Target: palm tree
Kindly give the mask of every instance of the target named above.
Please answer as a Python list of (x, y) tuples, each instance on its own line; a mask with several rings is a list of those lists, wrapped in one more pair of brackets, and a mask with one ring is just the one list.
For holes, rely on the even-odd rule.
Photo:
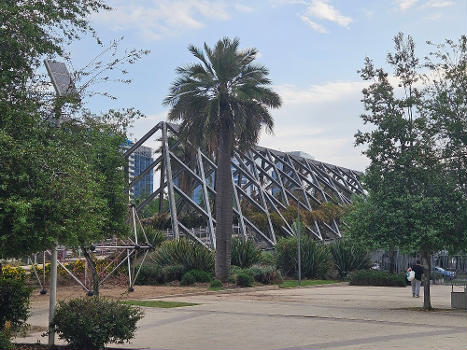
[(216, 192), (216, 277), (222, 281), (228, 280), (231, 258), (231, 249), (233, 210), (232, 211), (233, 195), (231, 168), (231, 157), (235, 146), (245, 151), (257, 143), (261, 128), (265, 127), (266, 131), (272, 132), (273, 120), (267, 108), (277, 108), (281, 106), (280, 96), (266, 86), (272, 83), (267, 77), (269, 73), (266, 67), (252, 63), (258, 53), (256, 49), (239, 50), (239, 40), (225, 37), (217, 42), (213, 49), (204, 44), (204, 51), (192, 45), (187, 49), (200, 61), (177, 69), (178, 78), (171, 85), (169, 94), (163, 103), (171, 107), (168, 117), (170, 121), (181, 121), (181, 135), (196, 146), (201, 146), (216, 155), (217, 161), (216, 182), (215, 186)]

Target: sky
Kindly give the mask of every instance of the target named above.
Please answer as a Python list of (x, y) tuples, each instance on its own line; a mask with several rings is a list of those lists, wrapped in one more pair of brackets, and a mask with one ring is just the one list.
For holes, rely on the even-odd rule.
[[(211, 47), (224, 36), (240, 38), (240, 48), (256, 48), (259, 52), (256, 62), (269, 68), (272, 87), (282, 98), (282, 108), (271, 111), (275, 121), (274, 135), (261, 135), (259, 145), (285, 151), (304, 151), (318, 160), (361, 171), (368, 167), (369, 160), (361, 154), (362, 148), (354, 148), (354, 134), (363, 127), (360, 116), (363, 111), (361, 91), (365, 86), (357, 71), (362, 68), (365, 56), (372, 58), (377, 66), (388, 67), (385, 61), (387, 53), (393, 49), (393, 38), (399, 31), (412, 35), (417, 45), (417, 53), (422, 59), (430, 50), (425, 41), (440, 43), (447, 39), (457, 39), (466, 32), (467, 1), (463, 0), (252, 0), (246, 1), (195, 0), (108, 0), (113, 10), (91, 15), (91, 22), (104, 44), (123, 36), (119, 46), (121, 52), (131, 49), (149, 49), (150, 53), (134, 64), (127, 67), (132, 83), (128, 85), (112, 82), (94, 88), (99, 91), (107, 91), (118, 99), (112, 100), (98, 95), (86, 100), (88, 107), (96, 113), (111, 108), (135, 107), (145, 114), (147, 118), (136, 121), (131, 131), (132, 139), (138, 139), (159, 122), (166, 119), (168, 108), (161, 104), (176, 77), (175, 68), (197, 61), (187, 50), (189, 43), (201, 47), (205, 42)], [(102, 50), (90, 36), (72, 44), (70, 49), (74, 70), (83, 67)]]

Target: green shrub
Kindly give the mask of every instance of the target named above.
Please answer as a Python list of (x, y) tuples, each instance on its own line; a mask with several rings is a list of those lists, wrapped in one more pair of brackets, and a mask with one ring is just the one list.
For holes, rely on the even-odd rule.
[(214, 280), (211, 280), (210, 285), (211, 288), (223, 288), (223, 284), (220, 280), (216, 279), (212, 279)]
[(254, 279), (252, 275), (246, 272), (240, 272), (236, 274), (236, 284), (242, 287), (250, 287), (254, 285)]
[(191, 271), (189, 271), (184, 274), (181, 280), (180, 284), (185, 286), (187, 285), (191, 285), (195, 283), (196, 281), (195, 277)]
[(0, 277), (0, 330), (4, 330), (6, 322), (9, 322), (9, 325), (13, 331), (24, 325), (29, 314), (29, 301), (32, 290), (32, 288), (28, 287), (23, 279), (16, 279)]
[(329, 245), (335, 266), (338, 272), (341, 279), (344, 279), (349, 272), (356, 270), (362, 270), (370, 268), (371, 262), (368, 253), (364, 248), (348, 240), (341, 239), (335, 241)]
[(0, 330), (0, 349), (5, 350), (12, 350), (13, 348), (13, 346), (11, 342), (11, 335), (9, 331), (4, 329), (2, 330)]
[(383, 271), (365, 270), (361, 270), (350, 273), (350, 285), (361, 285), (384, 286), (398, 286), (405, 287), (406, 285), (405, 274), (394, 274), (387, 272)]
[(205, 271), (199, 270), (192, 270), (190, 271), (194, 277), (196, 282), (205, 283), (210, 282), (211, 280), (211, 275)]
[(252, 274), (255, 281), (264, 284), (272, 284), (274, 283), (279, 284), (283, 282), (282, 278), (281, 273), (272, 266), (267, 266), (255, 265), (248, 269)]
[(232, 258), (231, 263), (242, 268), (247, 268), (259, 262), (261, 257), (261, 251), (256, 247), (255, 243), (251, 240), (245, 240), (237, 238), (233, 238), (232, 241)]
[(185, 271), (194, 270), (202, 270), (210, 273), (214, 271), (214, 266), (215, 258), (214, 253), (210, 251), (198, 243), (193, 242), (185, 239), (164, 241), (154, 254), (154, 261), (159, 265), (163, 267), (169, 265), (182, 265)]
[(140, 285), (154, 285), (161, 284), (165, 283), (163, 274), (162, 269), (159, 265), (151, 265), (147, 266), (142, 266), (135, 284)]
[(167, 266), (163, 266), (161, 270), (163, 283), (169, 283), (167, 282), (177, 281), (181, 280), (183, 273), (186, 271), (183, 265), (169, 265)]
[(264, 266), (268, 265), (269, 266), (275, 266), (275, 258), (273, 252), (269, 252), (263, 251), (261, 254), (260, 258), (259, 263)]
[[(159, 247), (167, 238), (166, 234), (163, 232), (154, 228), (154, 227), (147, 225), (144, 228), (146, 236), (150, 244), (154, 247)], [(138, 231), (138, 238), (140, 242), (145, 242), (146, 239), (142, 233), (142, 231)]]
[[(316, 278), (324, 279), (326, 273), (330, 266), (331, 257), (327, 246), (316, 242), (311, 238), (307, 236), (301, 237), (301, 259), (302, 277), (311, 279)], [(278, 268), (287, 276), (294, 277), (298, 275), (297, 241), (296, 237), (281, 238), (276, 245), (275, 250), (275, 257)]]
[(108, 343), (122, 343), (133, 338), (136, 328), (136, 323), (143, 317), (143, 313), (140, 308), (107, 299), (99, 298), (78, 298), (65, 301), (59, 302), (56, 311), (52, 324), (61, 339), (65, 339), (71, 345), (77, 348), (88, 349), (103, 349), (104, 345)]
[(233, 275), (234, 275), (238, 273), (243, 271), (244, 270), (240, 267), (235, 265), (231, 265), (230, 270), (230, 274)]

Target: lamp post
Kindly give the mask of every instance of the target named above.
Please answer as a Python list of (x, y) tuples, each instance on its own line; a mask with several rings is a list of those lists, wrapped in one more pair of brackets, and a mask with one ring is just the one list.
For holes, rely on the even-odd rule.
[[(61, 97), (71, 97), (77, 101), (81, 100), (74, 84), (72, 77), (64, 63), (46, 59), (44, 63), (53, 86), (56, 92), (55, 108), (54, 109), (56, 120), (56, 126), (59, 127), (62, 120), (62, 108), (65, 102)], [(55, 332), (51, 324), (55, 314), (56, 304), (57, 269), (57, 243), (51, 253), (51, 264), (50, 287), (49, 314), (49, 329), (48, 344), (51, 349), (55, 344)], [(43, 269), (45, 274), (45, 259)]]
[(297, 217), (297, 242), (298, 260), (298, 284), (301, 285), (301, 243), (300, 216), (300, 204), (298, 199), (297, 198), (297, 203), (298, 205), (297, 210), (298, 208)]

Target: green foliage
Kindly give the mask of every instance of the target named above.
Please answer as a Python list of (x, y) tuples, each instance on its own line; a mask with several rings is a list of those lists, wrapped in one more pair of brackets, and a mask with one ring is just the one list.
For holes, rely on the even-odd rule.
[(164, 278), (163, 274), (162, 269), (159, 265), (147, 265), (141, 267), (138, 277), (135, 283), (138, 285), (155, 285), (164, 283)]
[[(73, 96), (52, 98), (50, 92), (41, 88), (50, 82), (44, 82), (39, 67), (45, 57), (67, 58), (66, 49), (71, 42), (83, 35), (92, 34), (99, 40), (89, 23), (91, 15), (110, 8), (101, 0), (52, 1), (47, 2), (33, 1), (28, 2), (6, 1), (0, 7), (0, 22), (8, 24), (0, 27), (0, 34), (3, 39), (0, 55), (0, 193), (0, 252), (3, 257), (16, 257), (51, 248), (59, 242), (71, 246), (87, 245), (110, 235), (122, 236), (126, 233), (125, 215), (128, 207), (123, 168), (124, 162), (120, 149), (129, 121), (140, 114), (130, 109), (119, 111), (111, 110), (99, 116), (93, 115)], [(78, 71), (75, 77), (86, 77), (90, 79), (81, 88), (88, 87), (98, 75), (105, 81), (102, 73), (138, 59), (145, 52), (132, 50), (122, 59), (113, 56), (111, 62), (107, 64), (100, 59), (94, 62), (96, 75)], [(71, 120), (63, 121), (62, 115), (66, 115)]]
[(5, 330), (6, 323), (8, 323), (10, 328), (13, 330), (17, 330), (20, 326), (24, 325), (29, 314), (29, 302), (32, 288), (28, 287), (22, 279), (15, 279), (0, 277), (0, 331)]
[(211, 281), (211, 277), (210, 274), (205, 271), (199, 270), (190, 270), (184, 274), (181, 280), (181, 285), (190, 285), (196, 283), (194, 282), (206, 283)]
[[(64, 101), (56, 100), (56, 106), (50, 104), (51, 99), (39, 92), (37, 85), (43, 84), (37, 74), (37, 69), (45, 56), (62, 56), (65, 44), (91, 30), (87, 15), (108, 8), (101, 0), (85, 1), (69, 2), (49, 1), (46, 6), (39, 2), (22, 3), (13, 1), (3, 2), (0, 8), (0, 19), (2, 23), (11, 23), (0, 28), (0, 34), (3, 39), (0, 55), (0, 182), (0, 251), (3, 257), (24, 255), (54, 246), (58, 239), (73, 238), (77, 228), (94, 233), (108, 222), (107, 218), (108, 208), (100, 190), (105, 186), (103, 174), (95, 174), (87, 159), (76, 146), (86, 143), (81, 139), (71, 148), (67, 147), (72, 134), (69, 129), (65, 132), (51, 123)], [(117, 191), (119, 197), (124, 194)]]
[(223, 284), (220, 280), (216, 279), (212, 279), (210, 283), (210, 288), (215, 289), (219, 289), (223, 288)]
[[(148, 240), (151, 245), (155, 247), (159, 247), (167, 238), (165, 234), (165, 233), (160, 230), (156, 229), (152, 226), (148, 225), (145, 225), (144, 228), (145, 233)], [(138, 240), (141, 242), (145, 242), (145, 238), (142, 232), (143, 231), (138, 231)]]
[(201, 270), (192, 270), (190, 271), (194, 277), (196, 282), (205, 283), (210, 282), (211, 278), (211, 275), (205, 271)]
[(296, 288), (302, 286), (302, 287), (319, 285), (332, 284), (337, 283), (337, 281), (329, 280), (306, 280), (306, 279), (301, 281), (301, 285), (299, 285), (298, 280), (286, 280), (278, 286), (281, 288)]
[(6, 329), (0, 329), (0, 349), (5, 350), (12, 350), (13, 348), (13, 344), (11, 343), (11, 339), (12, 337), (10, 331)]
[(279, 284), (283, 281), (281, 273), (272, 266), (254, 265), (247, 270), (252, 274), (255, 281), (264, 284)]
[(365, 270), (361, 270), (350, 273), (350, 285), (361, 285), (384, 286), (395, 286), (406, 287), (406, 279), (404, 274), (394, 274), (387, 272), (383, 271)]
[(80, 298), (59, 302), (56, 311), (52, 324), (55, 328), (60, 338), (65, 340), (73, 346), (78, 348), (87, 349), (103, 349), (105, 344), (110, 343), (122, 343), (133, 338), (136, 328), (136, 324), (143, 316), (143, 312), (138, 308), (118, 302), (101, 298)]
[[(348, 226), (346, 230), (353, 240), (363, 242), (371, 248), (381, 248), (392, 251), (398, 249), (412, 253), (420, 253), (424, 266), (429, 266), (430, 255), (439, 250), (459, 251), (467, 246), (467, 203), (465, 199), (466, 177), (466, 131), (467, 92), (463, 87), (467, 81), (466, 72), (466, 37), (462, 36), (458, 43), (448, 40), (427, 56), (425, 65), (421, 64), (415, 52), (415, 44), (412, 37), (400, 33), (394, 37), (394, 52), (387, 54), (387, 62), (393, 71), (388, 73), (381, 68), (376, 68), (368, 57), (360, 73), (362, 78), (370, 84), (363, 91), (364, 114), (360, 117), (369, 127), (355, 135), (357, 145), (365, 146), (364, 154), (371, 160), (363, 180), (367, 195), (353, 202), (352, 209), (344, 218)], [(431, 309), (429, 288), (430, 270), (425, 275), (427, 281), (424, 296), (424, 309)], [(397, 85), (390, 80), (390, 75), (398, 80)], [(403, 93), (397, 92), (402, 87)]]
[(232, 248), (231, 263), (242, 268), (247, 268), (259, 262), (261, 257), (261, 251), (256, 247), (255, 243), (251, 240), (245, 240), (237, 238), (233, 238), (232, 241)]
[(180, 134), (194, 145), (206, 149), (210, 152), (217, 152), (218, 164), (216, 175), (216, 208), (217, 222), (216, 277), (223, 281), (228, 280), (230, 263), (228, 248), (232, 237), (232, 205), (233, 197), (230, 159), (234, 147), (238, 147), (242, 150), (248, 149), (257, 143), (261, 128), (272, 131), (273, 121), (268, 109), (281, 107), (280, 96), (267, 87), (272, 83), (268, 78), (269, 73), (266, 67), (254, 64), (257, 53), (256, 49), (239, 50), (239, 40), (225, 37), (216, 43), (215, 47), (211, 48), (205, 43), (203, 50), (190, 44), (189, 50), (199, 62), (177, 68), (178, 77), (171, 85), (168, 96), (164, 99), (164, 104), (171, 107), (168, 116), (168, 121), (181, 122)]
[(187, 285), (191, 285), (195, 283), (196, 281), (196, 279), (194, 275), (191, 271), (187, 271), (182, 277), (180, 284), (185, 286)]
[(333, 258), (334, 264), (342, 280), (348, 273), (355, 270), (359, 270), (368, 269), (371, 265), (370, 258), (366, 249), (359, 245), (349, 240), (342, 239), (336, 240), (329, 245), (331, 253)]
[(230, 269), (230, 273), (233, 274), (240, 272), (243, 270), (242, 268), (236, 265), (232, 264)]
[[(324, 277), (330, 266), (331, 256), (328, 247), (322, 244), (317, 243), (311, 238), (307, 236), (301, 237), (301, 258), (302, 276), (305, 278), (324, 278)], [(298, 272), (297, 237), (291, 237), (289, 238), (281, 238), (276, 245), (275, 249), (276, 261), (278, 268), (287, 276), (297, 276)]]
[(241, 287), (252, 287), (254, 284), (254, 279), (251, 273), (244, 272), (240, 272), (236, 274), (236, 284)]
[(186, 270), (182, 265), (169, 265), (161, 267), (161, 266), (154, 264), (152, 265), (148, 265), (142, 266), (136, 282), (137, 285), (155, 285), (167, 283), (180, 280), (182, 279), (182, 277)]
[(166, 283), (174, 281), (181, 280), (183, 274), (186, 270), (183, 265), (166, 265), (168, 266), (163, 266), (161, 272), (162, 272), (162, 276), (164, 283)]
[(172, 265), (182, 265), (186, 271), (191, 270), (202, 270), (208, 272), (212, 272), (214, 269), (214, 253), (197, 243), (183, 239), (180, 240), (164, 241), (154, 254), (154, 261), (161, 266)]
[(259, 264), (267, 266), (275, 266), (275, 257), (273, 252), (262, 251), (261, 254), (259, 261)]

